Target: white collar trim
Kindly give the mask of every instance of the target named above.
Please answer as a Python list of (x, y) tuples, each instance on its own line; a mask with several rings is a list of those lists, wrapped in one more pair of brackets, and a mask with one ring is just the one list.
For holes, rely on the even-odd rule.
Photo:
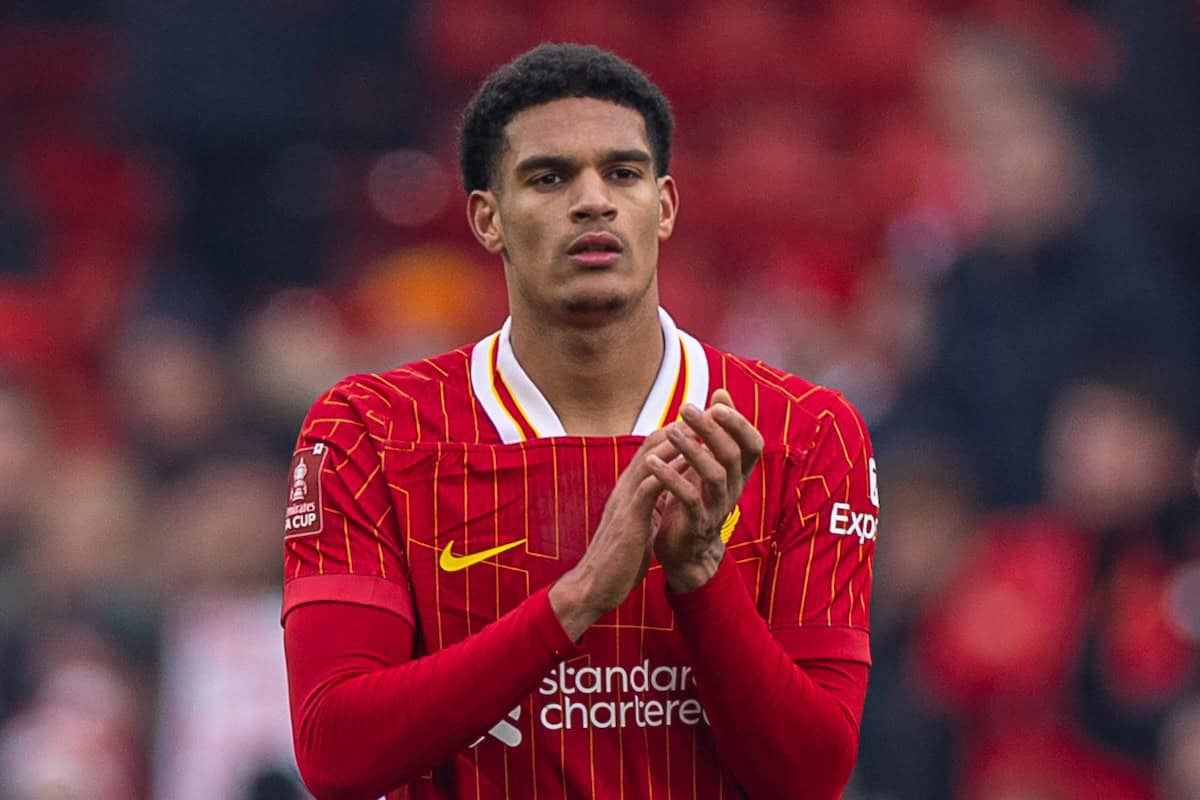
[[(527, 429), (532, 431), (532, 439), (566, 436), (565, 431), (556, 413), (517, 360), (510, 342), (511, 316), (499, 330), (477, 343), (472, 350), (470, 368), (472, 389), (505, 445), (528, 440)], [(654, 382), (635, 423), (632, 435), (645, 436), (669, 422), (666, 418), (678, 393), (680, 377), (685, 383), (681, 404), (689, 402), (703, 408), (707, 400), (709, 380), (707, 359), (700, 341), (677, 328), (668, 313), (660, 307), (658, 313), (664, 343), (663, 358)], [(505, 391), (511, 398), (511, 404), (501, 397)]]

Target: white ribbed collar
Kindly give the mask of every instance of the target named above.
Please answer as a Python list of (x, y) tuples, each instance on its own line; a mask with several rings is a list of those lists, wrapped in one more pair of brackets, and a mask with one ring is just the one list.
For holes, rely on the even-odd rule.
[[(499, 330), (478, 342), (471, 352), (471, 387), (504, 443), (511, 444), (534, 438), (560, 437), (567, 435), (559, 418), (541, 392), (519, 363), (512, 349), (510, 340), (511, 316)], [(635, 423), (632, 435), (644, 436), (661, 427), (688, 401), (703, 408), (707, 400), (709, 380), (707, 358), (699, 341), (677, 327), (667, 312), (660, 307), (658, 312), (664, 344), (663, 358), (654, 382)]]

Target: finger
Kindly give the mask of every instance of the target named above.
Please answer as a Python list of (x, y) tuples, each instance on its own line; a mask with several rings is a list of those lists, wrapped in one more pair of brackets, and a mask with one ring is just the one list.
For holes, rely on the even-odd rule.
[(681, 457), (677, 444), (667, 436), (664, 440), (648, 451), (647, 456), (654, 455), (666, 461), (672, 462)]
[(710, 408), (715, 405), (724, 405), (735, 408), (731, 395), (726, 389), (722, 387), (715, 390), (712, 395), (710, 402)]
[(719, 427), (727, 433), (737, 446), (740, 456), (740, 466), (743, 476), (749, 475), (762, 452), (765, 443), (761, 434), (731, 403), (716, 403), (716, 397), (719, 392), (728, 398), (728, 393), (719, 389), (714, 395), (714, 402), (710, 409), (710, 415)]
[(664, 461), (656, 456), (652, 456), (647, 459), (648, 465), (654, 477), (665, 490), (676, 498), (684, 508), (690, 519), (694, 522), (702, 517), (703, 511), (703, 504), (700, 489)]
[[(637, 517), (652, 514), (661, 497), (664, 496), (663, 485), (657, 475), (649, 468), (646, 476), (639, 481), (634, 493), (633, 503)], [(661, 458), (652, 455), (649, 459), (660, 463), (664, 463)]]
[(645, 437), (635, 456), (635, 460), (638, 456), (643, 456), (660, 445), (666, 440), (666, 431), (662, 429), (658, 429), (653, 431)]
[(708, 492), (724, 496), (729, 473), (724, 465), (720, 463), (712, 451), (701, 442), (694, 438), (687, 426), (673, 423), (668, 429), (668, 438), (706, 486)]
[(672, 442), (672, 448), (675, 452), (674, 455), (665, 455), (660, 452), (654, 453), (659, 456), (673, 468), (682, 474), (688, 474), (690, 470), (690, 477), (695, 478), (697, 477), (692, 469), (690, 464), (684, 455), (679, 452)]
[(621, 479), (627, 481), (641, 482), (649, 473), (645, 461), (648, 456), (652, 454), (656, 455), (664, 460), (671, 460), (678, 456), (678, 450), (668, 438), (665, 430), (660, 429), (653, 432), (647, 437), (631, 461), (626, 467)]
[(686, 473), (691, 469), (691, 465), (682, 453), (678, 453), (667, 463), (672, 467), (682, 474)]
[[(686, 404), (682, 411), (683, 421), (707, 447), (729, 475), (740, 474), (742, 463), (742, 453), (738, 444), (728, 432), (716, 422), (712, 415), (717, 408), (725, 410), (726, 406), (718, 406), (709, 412), (704, 412), (692, 404)], [(680, 442), (675, 441), (677, 448)]]

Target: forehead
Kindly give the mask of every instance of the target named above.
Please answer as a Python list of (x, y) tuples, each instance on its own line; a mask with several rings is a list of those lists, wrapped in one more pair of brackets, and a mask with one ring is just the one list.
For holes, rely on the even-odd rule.
[(638, 111), (604, 100), (593, 98), (564, 98), (522, 110), (505, 127), (506, 146), (502, 159), (502, 168), (506, 171), (520, 161), (535, 155), (569, 155), (580, 156), (614, 150), (640, 149), (651, 152), (643, 118)]

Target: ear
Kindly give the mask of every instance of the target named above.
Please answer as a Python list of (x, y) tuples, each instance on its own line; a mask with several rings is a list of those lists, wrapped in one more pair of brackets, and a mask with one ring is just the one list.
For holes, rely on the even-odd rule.
[(468, 196), (467, 211), (468, 223), (475, 237), (486, 250), (493, 254), (501, 254), (504, 249), (502, 224), (499, 216), (497, 199), (493, 191), (475, 190)]
[(658, 237), (660, 241), (664, 241), (671, 236), (677, 216), (679, 205), (679, 198), (676, 185), (672, 177), (668, 175), (658, 179), (659, 204), (659, 212)]

